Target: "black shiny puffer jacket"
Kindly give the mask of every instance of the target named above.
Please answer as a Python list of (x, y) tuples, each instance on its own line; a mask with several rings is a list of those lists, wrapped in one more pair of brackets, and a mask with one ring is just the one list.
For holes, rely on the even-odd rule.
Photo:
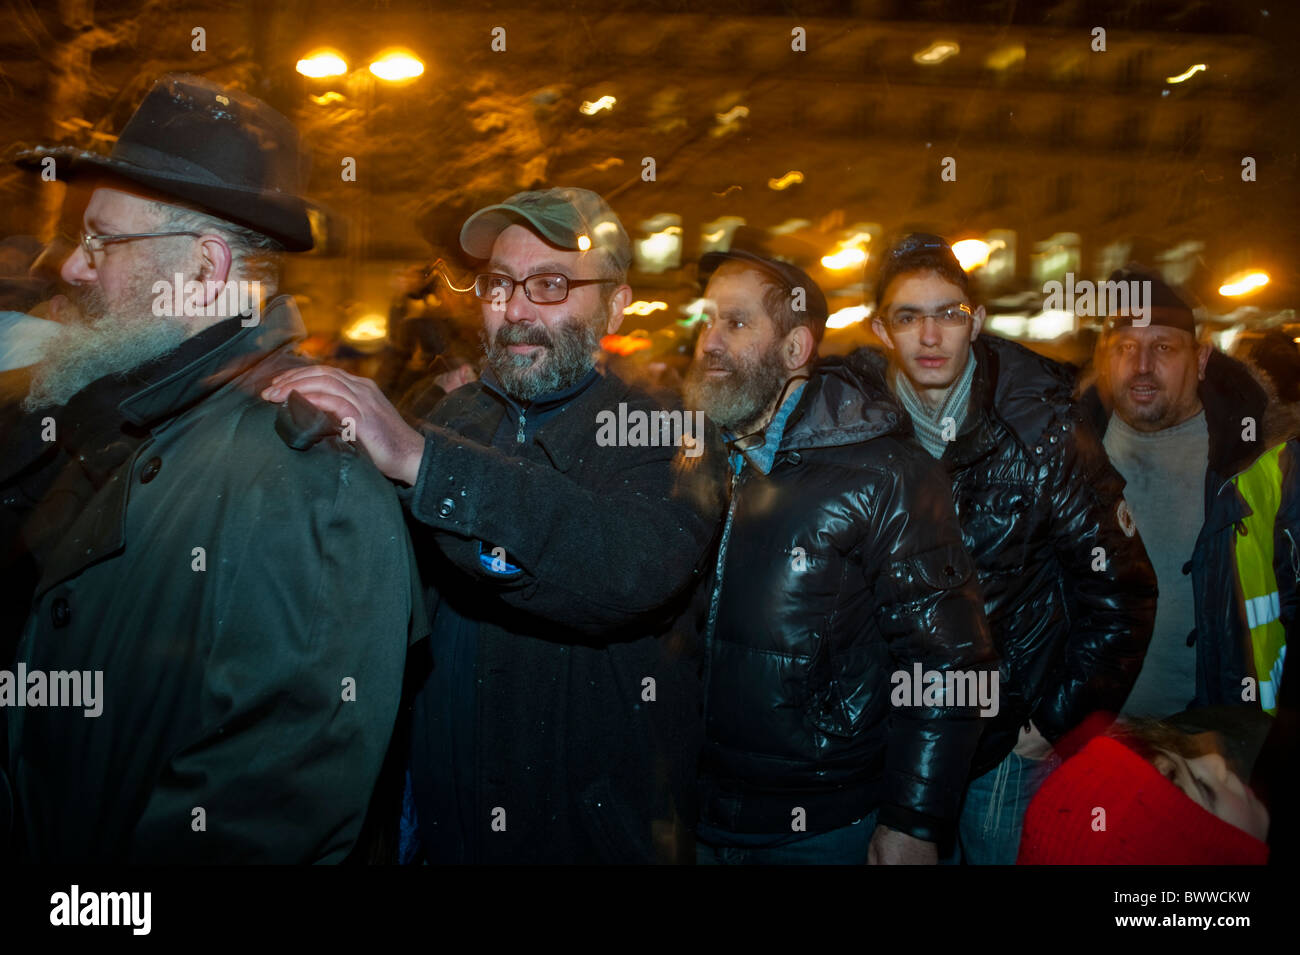
[[(972, 390), (972, 410), (941, 461), (948, 471), (966, 546), (977, 567), (987, 617), (1002, 661), (1002, 705), (1000, 714), (988, 722), (971, 770), (974, 776), (991, 769), (1014, 748), (1020, 727), (1030, 720), (1053, 743), (1095, 711), (1118, 713), (1138, 676), (1152, 632), (1157, 598), (1156, 579), (1144, 546), (1126, 509), (1121, 513), (1124, 480), (1112, 466), (1093, 427), (1071, 399), (1073, 371), (1015, 343), (983, 334), (973, 345), (977, 364)], [(883, 386), (887, 365), (884, 355), (862, 348), (848, 360)]]
[(705, 716), (706, 740), (701, 769), (702, 818), (710, 826), (738, 833), (789, 833), (800, 808), (809, 833), (839, 828), (880, 807), (880, 823), (932, 841), (956, 813), (981, 726), (976, 705), (916, 705), (910, 694), (893, 706), (894, 674), (957, 669), (994, 673), (997, 663), (944, 475), (925, 452), (907, 438), (911, 424), (889, 393), (866, 383), (839, 359), (821, 363), (799, 397), (768, 475), (747, 463), (734, 483), (709, 596)]

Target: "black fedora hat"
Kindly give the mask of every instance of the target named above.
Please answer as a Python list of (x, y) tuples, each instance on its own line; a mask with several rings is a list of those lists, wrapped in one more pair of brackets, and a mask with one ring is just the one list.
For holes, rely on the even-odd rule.
[(19, 152), (14, 161), (24, 168), (38, 168), (46, 157), (54, 157), (57, 177), (67, 180), (90, 172), (111, 174), (278, 240), (290, 251), (305, 251), (314, 247), (307, 202), (298, 194), (305, 178), (305, 158), (296, 129), (284, 116), (251, 95), (189, 74), (167, 74), (158, 80), (126, 124), (109, 155), (67, 147), (40, 147)]

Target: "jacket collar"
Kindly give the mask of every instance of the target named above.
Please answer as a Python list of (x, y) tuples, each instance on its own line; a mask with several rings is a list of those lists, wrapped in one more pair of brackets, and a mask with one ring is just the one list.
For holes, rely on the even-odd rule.
[(978, 346), (981, 338), (972, 345), (975, 368), (971, 390), (970, 405), (964, 429), (960, 431), (941, 461), (947, 468), (964, 468), (994, 451), (1000, 443), (1000, 432), (994, 423), (996, 416), (994, 386), (998, 379), (999, 357), (996, 351)]
[[(1235, 360), (1215, 349), (1211, 353), (1206, 369), (1206, 377), (1198, 387), (1198, 394), (1204, 406), (1209, 437), (1209, 465), (1222, 481), (1243, 470), (1268, 447), (1264, 433), (1268, 394), (1243, 363)], [(1241, 440), (1246, 416), (1254, 419), (1255, 440), (1251, 442)]]
[(531, 401), (521, 402), (507, 393), (492, 368), (487, 368), (481, 378), (485, 389), (492, 393), (510, 409), (517, 413), (530, 414), (544, 414), (560, 407), (588, 388), (602, 373), (594, 366), (583, 378), (567, 388), (541, 396)]
[[(273, 349), (288, 341), (305, 337), (305, 331), (292, 296), (280, 296), (264, 311), (260, 325), (241, 329), (218, 346), (121, 399), (116, 406), (119, 415), (133, 426), (149, 428), (218, 389)], [(42, 411), (34, 415), (20, 415), (14, 409), (9, 416), (15, 421), (7, 438), (5, 460), (0, 463), (0, 481), (7, 481), (53, 450), (55, 445), (39, 439), (39, 423), (46, 413)], [(20, 389), (25, 396), (30, 378), (29, 370), (23, 369), (26, 376)], [(15, 388), (12, 407), (22, 399)], [(13, 442), (24, 441), (22, 449)], [(56, 414), (64, 414), (66, 407)]]
[[(984, 456), (1009, 437), (1029, 452), (1056, 418), (1059, 405), (1069, 401), (1072, 379), (1068, 370), (1016, 343), (988, 335), (980, 335), (973, 344), (976, 362), (975, 378), (972, 384), (972, 405), (966, 428), (957, 439), (958, 446), (943, 457), (944, 465), (963, 466)], [(845, 359), (876, 388), (887, 391), (888, 356), (877, 350), (863, 347)], [(907, 433), (911, 433), (910, 418), (903, 412)]]
[(734, 444), (730, 456), (733, 470), (739, 473), (746, 462), (765, 475), (770, 473), (783, 440), (786, 423), (797, 405), (805, 385), (804, 381), (797, 381), (788, 393), (762, 432), (764, 440), (761, 446), (746, 451), (734, 450)]
[[(595, 378), (588, 378), (564, 392), (540, 400), (546, 402), (553, 398), (561, 398), (553, 407), (567, 404), (563, 413), (549, 416), (533, 435), (533, 440), (540, 446), (556, 469), (562, 472), (568, 471), (577, 457), (588, 447), (594, 435), (598, 411), (617, 407), (619, 401), (627, 401), (630, 388), (613, 372), (594, 371)], [(446, 423), (448, 428), (477, 443), (490, 444), (503, 414), (510, 408), (518, 409), (519, 405), (490, 383), (486, 376), (476, 385), (466, 385), (465, 405)], [(540, 402), (532, 402), (528, 408), (537, 407)]]
[(864, 348), (850, 356), (821, 359), (815, 367), (785, 428), (780, 446), (781, 451), (858, 444), (890, 433), (911, 434), (911, 421), (885, 385), (883, 355), (878, 363)]
[(988, 391), (984, 409), (986, 414), (1000, 422), (1028, 454), (1041, 443), (1046, 432), (1060, 421), (1061, 415), (1069, 409), (1074, 383), (1074, 372), (1072, 368), (1038, 354), (1016, 342), (983, 333), (974, 343), (980, 363), (989, 367)]
[[(263, 313), (260, 324), (242, 329), (211, 350), (120, 402), (118, 408), (129, 420), (142, 427), (155, 429), (215, 392), (279, 347), (304, 335), (301, 319), (291, 296), (276, 298)], [(77, 520), (82, 532), (73, 545), (70, 534), (53, 547), (37, 588), (38, 599), (51, 587), (79, 573), (84, 568), (112, 554), (124, 546), (128, 493), (134, 462), (115, 473), (100, 490), (94, 514), (81, 514)], [(74, 479), (67, 470), (57, 478), (50, 496), (57, 496), (59, 481)], [(137, 447), (132, 454), (132, 463), (141, 456)]]
[(136, 426), (152, 428), (211, 395), (246, 371), (274, 350), (290, 342), (305, 339), (306, 332), (295, 302), (290, 295), (275, 297), (263, 312), (258, 324), (243, 328), (231, 338), (169, 375), (126, 398), (118, 406), (124, 417)]

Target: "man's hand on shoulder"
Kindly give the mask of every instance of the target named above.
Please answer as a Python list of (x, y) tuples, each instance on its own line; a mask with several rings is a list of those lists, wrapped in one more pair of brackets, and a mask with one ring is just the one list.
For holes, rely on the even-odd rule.
[(889, 828), (883, 825), (878, 825), (873, 833), (868, 851), (868, 865), (937, 865), (938, 855), (936, 844), (918, 839), (910, 835)]
[(318, 365), (292, 369), (275, 377), (261, 395), (267, 401), (278, 403), (294, 391), (318, 408), (337, 417), (347, 430), (349, 423), (355, 430), (355, 437), (382, 473), (391, 479), (410, 485), (415, 484), (424, 450), (424, 438), (407, 424), (372, 380), (352, 375), (331, 366)]

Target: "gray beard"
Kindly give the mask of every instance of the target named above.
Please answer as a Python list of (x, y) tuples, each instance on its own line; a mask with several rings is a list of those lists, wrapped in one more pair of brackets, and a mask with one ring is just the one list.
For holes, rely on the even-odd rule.
[(175, 350), (190, 334), (189, 326), (173, 319), (153, 316), (151, 310), (152, 294), (129, 311), (109, 309), (98, 286), (74, 289), (75, 304), (83, 319), (77, 324), (68, 323), (46, 344), (41, 362), (34, 367), (29, 392), (22, 404), (23, 411), (32, 412), (51, 406), (62, 406), (89, 384), (106, 376), (125, 373)]
[[(600, 341), (594, 326), (580, 319), (565, 324), (554, 335), (543, 325), (503, 325), (492, 341), (487, 341), (486, 332), (480, 334), (488, 364), (509, 396), (520, 401), (530, 401), (575, 385), (594, 367)], [(508, 351), (508, 345), (540, 345), (543, 350), (535, 356), (514, 354)]]
[(689, 409), (704, 411), (714, 422), (738, 436), (743, 436), (754, 430), (772, 402), (776, 399), (788, 378), (788, 372), (779, 356), (779, 345), (775, 345), (752, 363), (736, 362), (723, 355), (713, 360), (715, 368), (726, 368), (733, 373), (720, 381), (704, 378), (710, 359), (706, 356), (697, 359), (689, 369), (684, 390), (685, 403)]

